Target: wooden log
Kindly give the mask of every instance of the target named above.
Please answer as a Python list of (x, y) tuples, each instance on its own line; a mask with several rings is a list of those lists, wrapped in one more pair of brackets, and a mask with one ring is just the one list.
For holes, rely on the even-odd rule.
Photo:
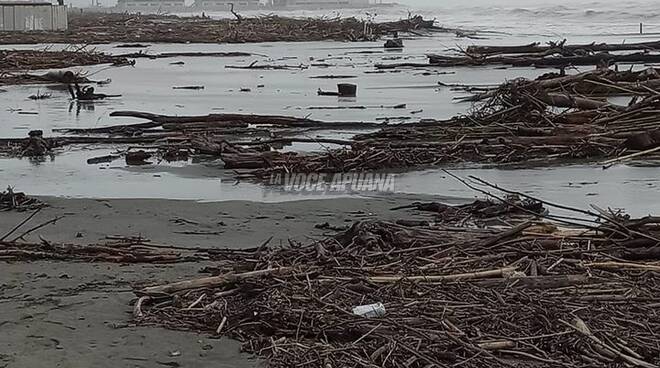
[(385, 124), (379, 123), (357, 122), (328, 122), (288, 116), (244, 114), (213, 114), (197, 116), (171, 116), (135, 111), (115, 111), (109, 115), (113, 117), (131, 117), (144, 119), (163, 124), (175, 124), (221, 122), (238, 122), (256, 125), (268, 125), (288, 127), (326, 127), (329, 129), (346, 128), (355, 129), (371, 129), (375, 127), (381, 127)]
[(140, 58), (159, 59), (163, 58), (182, 57), (248, 57), (254, 54), (243, 52), (168, 52), (155, 54), (151, 54), (140, 52), (135, 53), (129, 53), (120, 55), (117, 57), (132, 58), (130, 59)]
[(625, 161), (634, 158), (643, 156), (652, 153), (660, 151), (660, 146), (657, 147), (643, 151), (612, 159), (601, 163), (604, 169), (610, 168), (610, 167), (619, 162)]
[(614, 51), (654, 50), (660, 50), (660, 41), (653, 41), (649, 42), (629, 43), (614, 44), (598, 43), (575, 45), (552, 45), (542, 46), (538, 43), (533, 43), (525, 45), (515, 46), (488, 46), (476, 45), (470, 46), (465, 50), (469, 54), (489, 55), (500, 54), (518, 54), (541, 53), (547, 52), (553, 50), (564, 50), (574, 52), (578, 50), (593, 52)]
[(397, 276), (374, 276), (366, 278), (371, 282), (378, 283), (394, 283), (402, 281), (421, 282), (442, 282), (451, 281), (470, 280), (494, 277), (511, 277), (517, 268), (515, 267), (505, 267), (500, 269), (467, 273), (448, 275), (432, 275), (410, 276), (405, 276), (401, 275)]
[(640, 263), (620, 262), (596, 262), (585, 264), (585, 267), (597, 268), (601, 269), (614, 270), (632, 270), (647, 271), (660, 272), (660, 264), (644, 264)]
[(491, 287), (504, 286), (517, 288), (538, 289), (542, 290), (559, 288), (589, 284), (596, 284), (604, 280), (597, 278), (579, 274), (575, 275), (559, 275), (545, 276), (510, 278), (503, 278), (479, 281), (474, 284), (485, 287)]
[(605, 107), (623, 111), (626, 107), (612, 104), (608, 102), (594, 100), (565, 94), (549, 93), (541, 99), (549, 105), (557, 107), (568, 108), (575, 108), (583, 110), (594, 110)]
[(263, 270), (254, 271), (238, 274), (229, 274), (182, 281), (174, 283), (148, 287), (135, 292), (139, 295), (148, 295), (171, 294), (181, 291), (204, 288), (215, 288), (238, 282), (244, 280), (266, 276), (275, 275), (283, 275), (293, 272), (293, 268), (283, 267), (281, 268), (271, 268)]

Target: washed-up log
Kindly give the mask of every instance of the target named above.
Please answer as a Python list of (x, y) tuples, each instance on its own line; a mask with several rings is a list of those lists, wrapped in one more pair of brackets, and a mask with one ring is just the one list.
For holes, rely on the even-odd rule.
[(218, 276), (182, 281), (170, 284), (144, 288), (139, 293), (144, 295), (163, 294), (169, 294), (186, 290), (204, 288), (212, 288), (224, 286), (229, 284), (254, 278), (259, 278), (265, 276), (277, 275), (278, 276), (293, 272), (293, 268), (270, 268), (272, 269), (261, 270), (238, 274), (229, 274)]
[(579, 51), (586, 52), (634, 51), (637, 50), (651, 50), (653, 51), (660, 50), (660, 41), (632, 43), (611, 44), (603, 43), (596, 43), (577, 45), (568, 45), (563, 42), (559, 43), (553, 42), (543, 46), (537, 42), (526, 45), (514, 46), (486, 46), (476, 45), (470, 46), (465, 50), (469, 54), (487, 55), (502, 54), (522, 54), (545, 53), (559, 50), (573, 52)]
[(381, 70), (403, 68), (422, 68), (472, 66), (505, 65), (520, 67), (565, 67), (569, 66), (610, 65), (618, 63), (656, 63), (660, 62), (660, 54), (637, 53), (629, 54), (612, 54), (603, 52), (591, 55), (569, 56), (548, 56), (544, 57), (524, 55), (518, 56), (466, 56), (428, 55), (429, 59), (429, 63), (406, 63), (384, 64), (376, 64), (376, 68)]
[(596, 285), (600, 283), (606, 282), (606, 279), (592, 277), (582, 274), (577, 274), (575, 275), (567, 275), (527, 277), (519, 277), (481, 280), (477, 280), (474, 284), (484, 287), (490, 287), (500, 285), (506, 285), (509, 287), (518, 288), (539, 289), (544, 290), (578, 286), (583, 285)]
[(167, 52), (155, 54), (151, 54), (142, 52), (135, 53), (131, 53), (118, 55), (121, 57), (134, 59), (138, 58), (159, 59), (163, 58), (182, 57), (246, 57), (253, 56), (253, 54), (244, 52)]
[[(655, 63), (660, 62), (660, 54), (649, 54), (645, 53), (623, 54), (598, 53), (598, 54), (582, 56), (552, 56), (544, 57), (522, 56), (509, 56), (475, 57), (468, 56), (462, 57), (458, 57), (439, 55), (429, 55), (429, 64), (423, 66), (427, 67), (431, 66), (444, 67), (467, 66), (504, 65), (508, 65), (518, 67), (532, 66), (537, 67), (562, 67), (571, 66), (606, 65), (618, 63)], [(385, 65), (377, 66), (382, 69), (391, 68), (391, 66)], [(420, 66), (414, 64), (410, 66)]]
[(302, 128), (319, 127), (331, 129), (343, 128), (358, 129), (373, 129), (371, 128), (383, 125), (379, 123), (355, 122), (326, 122), (304, 118), (299, 118), (288, 116), (258, 115), (252, 114), (214, 114), (199, 116), (171, 116), (154, 114), (145, 112), (129, 111), (114, 111), (109, 116), (118, 117), (132, 117), (150, 120), (157, 123), (166, 124), (179, 124), (209, 122), (237, 122), (246, 123), (254, 125), (269, 125), (285, 127), (298, 127)]
[(298, 65), (290, 65), (268, 64), (258, 65), (256, 61), (248, 65), (243, 66), (239, 65), (226, 65), (225, 68), (230, 69), (237, 69), (260, 70), (302, 70), (307, 69), (310, 67), (302, 64)]
[(546, 96), (544, 96), (543, 101), (549, 105), (557, 107), (570, 108), (575, 108), (585, 110), (593, 110), (606, 107), (618, 110), (623, 110), (627, 107), (612, 104), (608, 102), (594, 100), (581, 97), (567, 95), (565, 94), (550, 93)]
[(357, 78), (357, 76), (351, 75), (322, 75), (318, 76), (314, 76), (308, 77), (311, 79), (350, 79)]
[(516, 268), (509, 267), (500, 269), (476, 272), (438, 276), (433, 275), (415, 276), (373, 276), (368, 279), (370, 282), (379, 283), (394, 283), (403, 281), (420, 282), (436, 282), (457, 281), (496, 277), (509, 277), (513, 275), (516, 270)]
[(207, 122), (176, 123), (166, 123), (162, 124), (162, 129), (169, 131), (178, 131), (195, 129), (200, 130), (204, 130), (218, 128), (247, 128), (249, 125), (249, 123), (240, 121), (209, 121)]
[(358, 106), (311, 106), (306, 109), (310, 110), (353, 110), (376, 109), (404, 109), (408, 106), (405, 104), (397, 104), (395, 105), (390, 105)]

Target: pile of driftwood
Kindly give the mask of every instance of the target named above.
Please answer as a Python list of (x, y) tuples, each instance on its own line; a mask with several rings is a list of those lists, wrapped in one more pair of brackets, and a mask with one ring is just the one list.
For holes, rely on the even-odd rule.
[(70, 134), (65, 136), (44, 138), (31, 136), (27, 138), (8, 138), (0, 139), (0, 153), (11, 156), (37, 156), (54, 153), (59, 148), (74, 144), (116, 144), (147, 145), (166, 160), (174, 152), (187, 151), (192, 154), (198, 154), (219, 156), (224, 153), (248, 152), (262, 152), (296, 142), (312, 142), (345, 145), (351, 145), (351, 140), (295, 137), (303, 132), (332, 129), (336, 130), (347, 129), (354, 130), (375, 129), (383, 125), (379, 123), (339, 122), (326, 122), (303, 118), (284, 116), (240, 114), (214, 114), (202, 116), (171, 116), (132, 111), (116, 111), (109, 114), (114, 117), (129, 117), (147, 119), (151, 122), (92, 128), (59, 129), (58, 132)]
[(10, 185), (6, 190), (0, 193), (0, 211), (19, 211), (34, 210), (45, 206), (45, 204), (39, 200), (35, 198), (30, 197), (22, 192), (15, 192), (13, 188)]
[(89, 81), (78, 73), (74, 73), (70, 71), (53, 71), (42, 74), (27, 73), (27, 71), (46, 69), (61, 69), (80, 66), (103, 64), (110, 64), (116, 66), (132, 65), (134, 62), (123, 56), (115, 56), (99, 52), (83, 49), (73, 51), (50, 51), (28, 50), (0, 50), (0, 85), (32, 84), (47, 83), (85, 83)]
[(29, 50), (0, 50), (0, 69), (4, 72), (44, 69), (59, 69), (77, 66), (104, 64), (124, 64), (129, 61), (124, 57), (119, 57), (99, 52), (82, 49), (75, 51), (51, 51)]
[(273, 15), (251, 18), (213, 20), (208, 18), (155, 15), (91, 13), (71, 14), (69, 21), (69, 31), (60, 33), (56, 32), (0, 33), (0, 44), (53, 43), (93, 44), (116, 42), (159, 42), (182, 43), (190, 42), (203, 43), (229, 43), (287, 41), (311, 41), (334, 40), (350, 41), (373, 40), (392, 32), (420, 31), (441, 32), (453, 31), (433, 26), (433, 21), (427, 21), (418, 16), (396, 22), (374, 23), (353, 18), (286, 18)]
[[(381, 124), (358, 122), (326, 122), (294, 117), (235, 114), (214, 114), (202, 116), (168, 116), (132, 111), (115, 111), (110, 116), (141, 118), (150, 122), (89, 129), (72, 129), (64, 131), (72, 135), (56, 138), (45, 138), (46, 146), (53, 148), (75, 143), (143, 144), (149, 146), (149, 155), (167, 159), (179, 159), (198, 154), (221, 158), (229, 169), (243, 170), (238, 174), (264, 179), (283, 173), (324, 172), (339, 172), (478, 163), (501, 165), (521, 164), (542, 165), (570, 162), (597, 162), (607, 166), (630, 159), (657, 159), (660, 148), (660, 72), (653, 68), (636, 71), (599, 68), (578, 74), (547, 73), (534, 80), (516, 79), (494, 88), (450, 86), (468, 95), (458, 100), (473, 102), (473, 106), (467, 114), (443, 121), (429, 120), (407, 124)], [(313, 132), (332, 130), (354, 131), (359, 129), (370, 131), (347, 140), (321, 136), (310, 136)], [(318, 143), (319, 150), (311, 153), (283, 152), (282, 147), (295, 142)], [(0, 145), (6, 151), (20, 147), (19, 152), (42, 152), (24, 148), (31, 147), (29, 140), (2, 139)], [(608, 101), (610, 97), (631, 98), (628, 104), (618, 104)]]
[[(463, 88), (473, 94), (464, 99), (476, 103), (470, 113), (443, 121), (426, 121), (410, 124), (388, 125), (376, 132), (355, 136), (350, 147), (303, 155), (266, 152), (237, 155), (225, 154), (222, 158), (233, 168), (256, 169), (261, 162), (261, 168), (251, 174), (264, 178), (276, 173), (289, 172), (337, 172), (465, 163), (518, 164), (544, 164), (574, 161), (596, 161), (606, 166), (631, 158), (656, 158), (660, 148), (660, 95), (657, 91), (660, 75), (656, 69), (647, 69), (639, 72), (598, 69), (594, 71), (573, 75), (550, 73), (535, 80), (517, 79), (493, 89)], [(606, 101), (611, 96), (629, 96), (633, 100), (627, 105), (619, 105)]]
[[(347, 232), (307, 245), (294, 244), (279, 248), (258, 247), (235, 256), (225, 254), (214, 276), (143, 288), (135, 292), (139, 297), (133, 309), (136, 322), (231, 337), (242, 341), (244, 350), (264, 358), (270, 367), (469, 367), (554, 366), (577, 367), (597, 366), (658, 367), (660, 360), (657, 331), (660, 326), (657, 309), (660, 304), (660, 250), (660, 218), (632, 219), (619, 213), (574, 210), (582, 217), (580, 225), (561, 217), (561, 223), (533, 217), (514, 226), (475, 228), (443, 224), (439, 215), (436, 222), (416, 223), (371, 221), (357, 222)], [(549, 216), (520, 208), (531, 215)], [(507, 211), (497, 217), (506, 221)]]
[[(660, 49), (660, 41), (650, 42), (615, 44), (595, 43), (584, 45), (567, 45), (565, 39), (561, 42), (551, 42), (544, 46), (537, 43), (520, 46), (471, 46), (464, 50), (458, 50), (458, 55), (451, 55), (429, 54), (429, 64), (411, 63), (387, 64), (376, 65), (380, 69), (390, 69), (406, 67), (420, 68), (437, 67), (479, 66), (493, 65), (497, 66), (534, 67), (541, 68), (545, 67), (562, 68), (572, 66), (594, 65), (603, 66), (613, 65), (617, 63), (629, 64), (660, 63), (660, 54), (656, 52)], [(636, 51), (632, 53), (621, 53), (624, 51)]]

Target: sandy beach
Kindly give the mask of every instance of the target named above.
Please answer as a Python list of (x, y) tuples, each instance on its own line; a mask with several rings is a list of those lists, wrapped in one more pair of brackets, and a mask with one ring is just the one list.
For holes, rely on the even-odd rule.
[[(249, 354), (240, 355), (238, 342), (212, 339), (206, 334), (168, 330), (156, 327), (137, 327), (133, 324), (130, 304), (135, 298), (132, 290), (143, 286), (199, 277), (200, 268), (213, 264), (204, 262), (167, 265), (125, 265), (119, 264), (46, 261), (6, 263), (0, 268), (0, 301), (3, 311), (0, 321), (0, 367), (217, 367), (254, 367), (257, 363)], [(258, 246), (272, 236), (271, 244), (276, 245), (289, 240), (304, 242), (335, 232), (314, 227), (326, 223), (335, 226), (346, 226), (354, 221), (369, 219), (415, 219), (418, 215), (404, 211), (390, 211), (394, 207), (410, 204), (414, 198), (395, 198), (311, 200), (269, 204), (243, 201), (210, 202), (129, 199), (123, 200), (71, 199), (47, 197), (41, 199), (50, 205), (32, 220), (35, 225), (64, 214), (63, 219), (26, 239), (38, 242), (40, 237), (50, 241), (86, 244), (104, 241), (106, 236), (142, 236), (156, 243), (186, 247), (229, 248), (245, 248)], [(0, 233), (3, 234), (26, 217), (26, 213), (6, 212), (0, 215)], [(212, 235), (185, 235), (184, 231), (219, 232)]]
[[(648, 0), (545, 3), (539, 0), (475, 1), (467, 5), (410, 0), (401, 5), (386, 4), (367, 9), (291, 10), (275, 16), (257, 11), (162, 14), (110, 14), (77, 7), (68, 32), (0, 32), (0, 364), (0, 368), (176, 367), (359, 368), (641, 367), (659, 368), (660, 228), (657, 167), (660, 162), (660, 14)], [(101, 0), (98, 6), (115, 6), (115, 0)]]

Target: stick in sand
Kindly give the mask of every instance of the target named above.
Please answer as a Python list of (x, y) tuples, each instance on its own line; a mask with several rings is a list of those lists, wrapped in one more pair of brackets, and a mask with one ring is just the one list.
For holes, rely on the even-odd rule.
[(659, 151), (660, 151), (660, 146), (647, 150), (638, 152), (628, 155), (616, 158), (606, 161), (602, 162), (603, 168), (603, 169), (607, 169), (622, 161), (642, 156), (647, 154), (652, 153)]
[(21, 227), (29, 221), (41, 211), (41, 208), (36, 209), (33, 213), (20, 223), (12, 229), (1, 238), (0, 237), (0, 241), (3, 241)]

